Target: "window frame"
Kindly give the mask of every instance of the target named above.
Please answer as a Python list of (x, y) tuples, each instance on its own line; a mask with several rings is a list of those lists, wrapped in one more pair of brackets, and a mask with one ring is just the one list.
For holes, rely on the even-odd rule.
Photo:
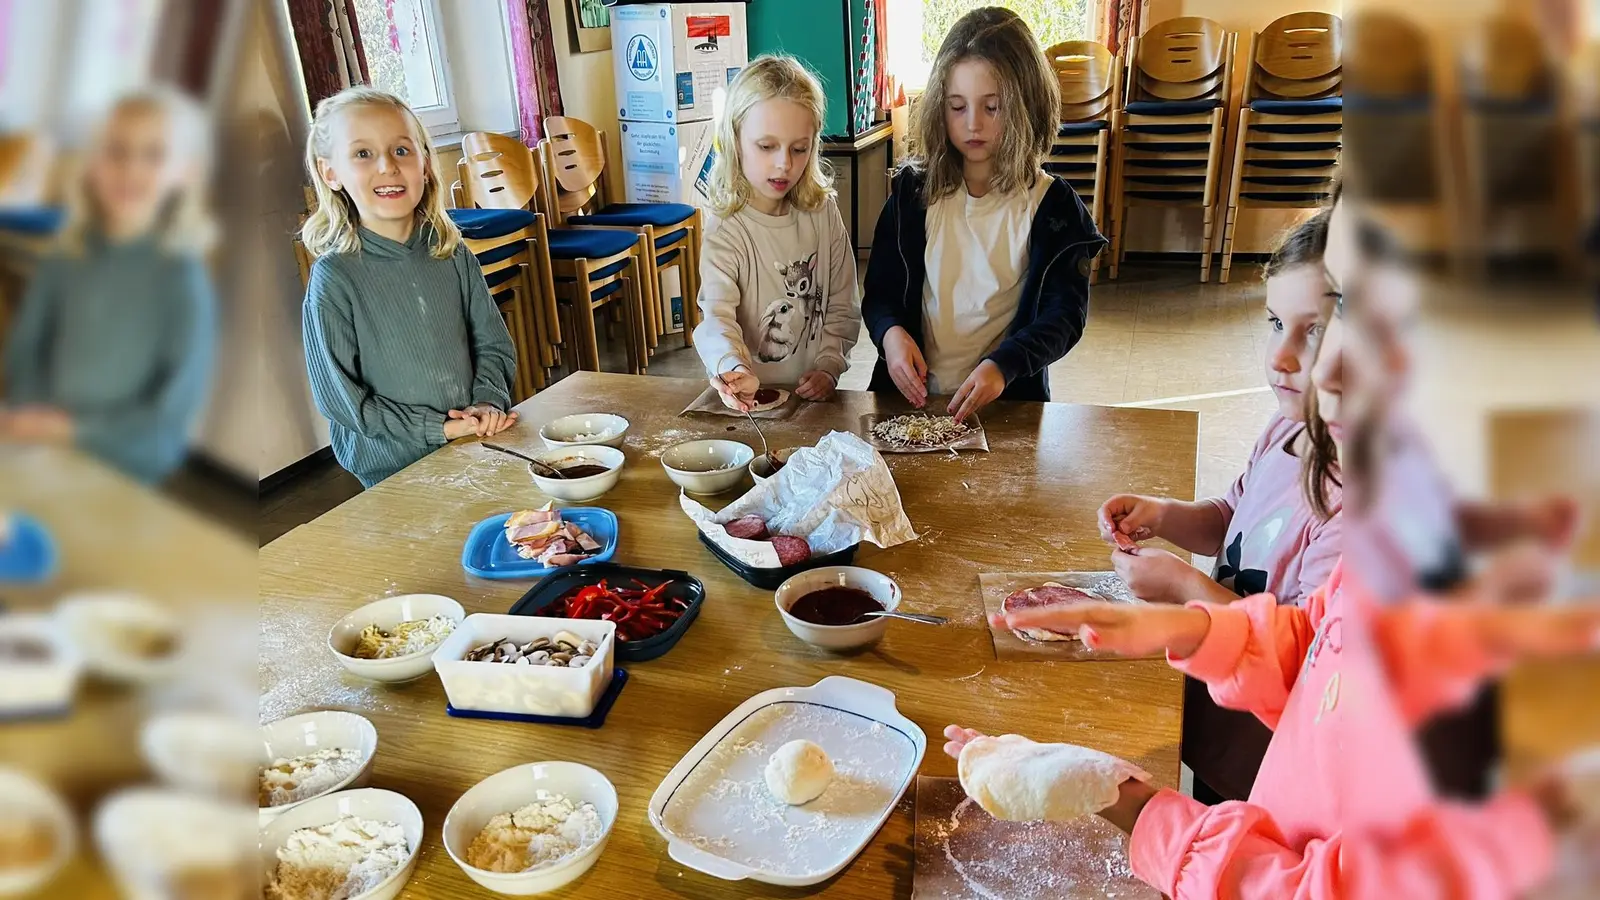
[(454, 81), (452, 77), (439, 0), (419, 0), (419, 7), (423, 16), (422, 31), (426, 39), (437, 87), (443, 102), (437, 105), (423, 108), (413, 108), (431, 137), (457, 132), (460, 123), (454, 91)]

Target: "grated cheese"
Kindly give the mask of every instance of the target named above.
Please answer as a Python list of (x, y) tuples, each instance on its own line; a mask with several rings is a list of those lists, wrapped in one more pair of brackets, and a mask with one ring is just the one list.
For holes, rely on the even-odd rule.
[(362, 631), (352, 656), (359, 659), (386, 659), (400, 657), (424, 651), (441, 642), (453, 632), (456, 623), (447, 616), (439, 615), (426, 619), (412, 620), (399, 623), (389, 633), (374, 625), (369, 625)]
[(875, 423), (871, 428), (872, 436), (882, 442), (902, 447), (928, 448), (945, 446), (961, 438), (971, 430), (969, 426), (955, 421), (954, 417), (947, 416), (903, 415)]

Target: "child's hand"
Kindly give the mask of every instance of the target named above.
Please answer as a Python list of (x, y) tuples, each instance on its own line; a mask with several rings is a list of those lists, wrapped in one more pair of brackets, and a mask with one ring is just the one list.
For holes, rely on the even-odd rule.
[(985, 358), (969, 375), (958, 390), (947, 408), (947, 412), (953, 415), (957, 422), (961, 422), (1000, 396), (1006, 386), (1005, 377), (994, 362)]
[(74, 440), (75, 426), (69, 414), (57, 408), (45, 406), (24, 406), (0, 415), (0, 439), (20, 442), (69, 444)]
[(737, 369), (710, 378), (710, 383), (723, 397), (728, 404), (743, 412), (747, 412), (754, 407), (754, 396), (761, 386), (760, 379), (751, 372)]
[(1551, 658), (1592, 654), (1600, 649), (1600, 606), (1590, 603), (1573, 606), (1456, 607), (1474, 618), (1474, 627), (1481, 642), (1493, 652), (1513, 658)]
[(820, 370), (811, 370), (804, 374), (796, 388), (795, 393), (802, 398), (811, 401), (826, 401), (832, 398), (835, 390), (835, 381), (831, 375)]
[(1124, 542), (1116, 540), (1118, 533), (1134, 541), (1141, 541), (1159, 536), (1165, 515), (1165, 501), (1160, 498), (1137, 495), (1120, 494), (1112, 497), (1103, 503), (1098, 512), (1097, 519), (1101, 537), (1121, 549), (1130, 549)]
[(1211, 582), (1206, 575), (1173, 553), (1155, 547), (1136, 547), (1131, 550), (1116, 550), (1111, 555), (1112, 566), (1136, 597), (1147, 602), (1179, 604), (1208, 596), (1207, 585), (1199, 582)]
[(1150, 605), (1140, 606), (1121, 603), (1086, 603), (1051, 607), (1043, 607), (989, 616), (991, 626), (1009, 628), (1041, 628), (1062, 633), (1075, 633), (1089, 649), (1104, 650), (1131, 657), (1148, 655), (1164, 651), (1176, 659), (1186, 658), (1196, 652), (1209, 630), (1210, 616), (1202, 609), (1185, 606)]
[(450, 410), (445, 421), (443, 428), (444, 435), (447, 441), (452, 441), (462, 438), (480, 434), (480, 422), (476, 417), (465, 414), (460, 410)]
[(981, 732), (952, 724), (944, 730), (944, 736), (948, 739), (943, 748), (946, 754), (954, 759), (959, 759), (961, 753), (968, 742), (986, 736)]
[(448, 415), (452, 418), (476, 418), (478, 422), (477, 429), (474, 433), (480, 436), (494, 436), (508, 429), (516, 423), (518, 416), (517, 412), (503, 412), (492, 404), (478, 403), (459, 411), (451, 410)]
[(914, 407), (921, 409), (927, 402), (927, 366), (920, 348), (903, 327), (897, 326), (890, 329), (884, 336), (883, 346), (885, 361), (890, 375), (902, 394)]
[(1569, 549), (1579, 530), (1581, 509), (1573, 497), (1565, 495), (1551, 495), (1529, 505), (1524, 514), (1531, 532), (1553, 550), (1564, 550)]

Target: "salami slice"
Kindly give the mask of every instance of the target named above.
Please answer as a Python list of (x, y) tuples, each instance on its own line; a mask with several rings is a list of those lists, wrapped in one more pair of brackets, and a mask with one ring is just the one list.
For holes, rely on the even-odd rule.
[(773, 535), (770, 539), (778, 555), (781, 566), (790, 566), (807, 561), (811, 556), (811, 549), (807, 541), (803, 538), (784, 535)]
[(727, 524), (724, 528), (730, 537), (751, 540), (766, 540), (769, 535), (766, 523), (758, 516), (751, 515), (743, 517)]
[[(1016, 591), (1006, 597), (1003, 603), (1003, 612), (1088, 602), (1101, 602), (1105, 599), (1091, 592), (1050, 582), (1040, 586)], [(1062, 633), (1040, 628), (1018, 628), (1013, 631), (1018, 637), (1028, 640), (1044, 642), (1077, 641), (1077, 634)]]

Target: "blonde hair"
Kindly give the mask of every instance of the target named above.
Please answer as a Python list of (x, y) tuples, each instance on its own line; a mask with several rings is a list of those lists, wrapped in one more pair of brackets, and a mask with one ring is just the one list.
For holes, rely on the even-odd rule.
[(403, 112), (410, 124), (414, 139), (424, 158), (424, 186), (414, 214), (420, 224), (433, 229), (432, 257), (445, 260), (453, 255), (462, 240), (461, 232), (448, 215), (436, 153), (427, 131), (413, 110), (399, 96), (369, 86), (353, 86), (322, 100), (317, 107), (306, 145), (305, 163), (317, 196), (317, 206), (301, 227), (301, 242), (314, 255), (357, 252), (360, 248), (359, 213), (353, 200), (344, 188), (336, 191), (327, 184), (319, 169), (318, 160), (332, 158), (332, 122), (340, 114), (357, 107), (386, 107)]
[(162, 249), (180, 255), (202, 255), (216, 244), (217, 230), (207, 197), (212, 139), (205, 111), (195, 99), (171, 87), (151, 86), (122, 95), (112, 104), (97, 130), (90, 150), (79, 162), (65, 189), (66, 220), (55, 244), (64, 255), (83, 256), (88, 235), (103, 214), (88, 185), (88, 169), (110, 134), (116, 120), (122, 116), (153, 112), (165, 117), (169, 153), (186, 153), (189, 171), (167, 200), (155, 226)]
[(1023, 20), (1012, 11), (998, 7), (981, 7), (961, 17), (947, 34), (933, 62), (926, 89), (913, 111), (909, 131), (913, 150), (904, 165), (926, 173), (922, 199), (929, 205), (963, 186), (963, 157), (950, 141), (946, 121), (946, 90), (951, 71), (958, 63), (971, 59), (983, 60), (993, 68), (1000, 87), (999, 114), (1002, 126), (991, 177), (992, 188), (1003, 193), (1031, 185), (1053, 142), (1059, 122), (1060, 88), (1041, 47)]
[(718, 216), (726, 217), (744, 208), (754, 191), (743, 172), (739, 131), (749, 110), (759, 102), (772, 99), (785, 99), (800, 105), (813, 115), (816, 123), (811, 152), (805, 171), (790, 189), (789, 200), (797, 208), (807, 211), (817, 210), (833, 194), (832, 179), (821, 160), (821, 135), (825, 112), (825, 96), (818, 77), (796, 58), (785, 55), (763, 55), (754, 60), (737, 75), (729, 87), (725, 105), (716, 123), (716, 143), (718, 151), (709, 177), (709, 205)]

